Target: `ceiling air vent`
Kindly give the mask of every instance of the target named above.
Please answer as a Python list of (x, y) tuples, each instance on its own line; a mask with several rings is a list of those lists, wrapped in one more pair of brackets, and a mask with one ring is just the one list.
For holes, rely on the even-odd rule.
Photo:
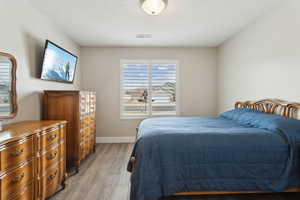
[(137, 33), (136, 38), (141, 39), (145, 39), (152, 38), (152, 34), (138, 34)]

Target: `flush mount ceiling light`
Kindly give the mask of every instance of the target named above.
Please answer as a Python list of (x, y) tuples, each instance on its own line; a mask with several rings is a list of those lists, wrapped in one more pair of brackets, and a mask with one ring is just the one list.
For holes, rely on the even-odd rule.
[(151, 15), (157, 15), (161, 13), (167, 6), (168, 0), (140, 0), (142, 9), (148, 14)]

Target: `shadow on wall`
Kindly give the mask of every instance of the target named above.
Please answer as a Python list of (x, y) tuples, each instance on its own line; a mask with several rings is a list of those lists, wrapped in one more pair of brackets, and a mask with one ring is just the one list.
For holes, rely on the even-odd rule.
[(14, 122), (26, 120), (41, 120), (42, 118), (42, 103), (41, 105), (42, 99), (42, 93), (40, 92), (32, 92), (30, 93), (25, 94), (27, 95), (22, 94), (18, 95), (18, 112), (16, 118), (12, 120)]
[(26, 55), (27, 60), (26, 60), (29, 67), (30, 72), (30, 76), (33, 78), (39, 78), (41, 73), (43, 56), (44, 48), (44, 41), (42, 41), (39, 39), (33, 36), (33, 35), (26, 31), (23, 31), (22, 36), (23, 34), (24, 49), (25, 47), (24, 51)]

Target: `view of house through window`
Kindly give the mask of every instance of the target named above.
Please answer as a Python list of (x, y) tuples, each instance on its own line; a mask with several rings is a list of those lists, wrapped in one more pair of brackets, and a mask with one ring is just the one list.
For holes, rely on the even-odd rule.
[(177, 62), (170, 62), (162, 61), (158, 62), (150, 61), (146, 62), (146, 61), (125, 61), (122, 63), (121, 86), (121, 117), (145, 117), (152, 116), (177, 115), (177, 103), (176, 99), (177, 91)]

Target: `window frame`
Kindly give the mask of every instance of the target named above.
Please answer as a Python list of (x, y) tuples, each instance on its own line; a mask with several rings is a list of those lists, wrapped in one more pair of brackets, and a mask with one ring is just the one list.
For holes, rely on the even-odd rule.
[[(119, 94), (120, 114), (120, 119), (145, 119), (153, 117), (173, 117), (180, 116), (180, 70), (179, 61), (177, 60), (164, 60), (158, 59), (144, 60), (122, 59), (121, 58), (120, 65), (120, 90)], [(152, 65), (155, 64), (175, 64), (176, 66), (176, 106), (175, 111), (176, 109), (176, 114), (158, 115), (152, 115), (152, 103), (149, 103), (148, 107), (149, 113), (145, 115), (130, 116), (125, 114), (124, 112), (123, 97), (124, 92), (123, 85), (123, 66), (126, 64), (144, 64), (148, 66), (149, 85), (149, 90), (151, 90), (152, 86)], [(152, 92), (149, 92), (149, 98), (152, 99)]]

